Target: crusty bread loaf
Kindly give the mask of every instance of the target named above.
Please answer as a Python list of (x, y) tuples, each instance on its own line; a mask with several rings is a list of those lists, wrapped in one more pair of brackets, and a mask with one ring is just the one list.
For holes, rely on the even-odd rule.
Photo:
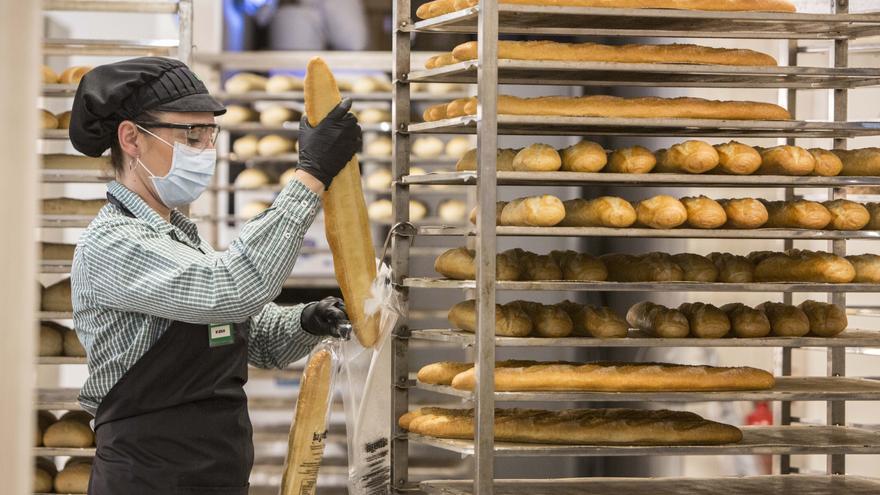
[(46, 130), (57, 129), (59, 124), (58, 120), (55, 115), (48, 111), (44, 109), (39, 109), (40, 121), (40, 129)]
[[(443, 361), (423, 366), (417, 373), (417, 380), (420, 382), (433, 385), (451, 385), (455, 377), (464, 372), (474, 368), (474, 364), (470, 363), (447, 361)], [(537, 361), (525, 360), (504, 360), (495, 362), (495, 368), (514, 367), (514, 368), (528, 366), (539, 363)]]
[(822, 202), (824, 207), (828, 210), (831, 216), (831, 220), (827, 227), (828, 229), (837, 230), (862, 230), (869, 222), (871, 217), (870, 213), (865, 206), (855, 202), (843, 199)]
[(579, 336), (601, 338), (622, 338), (627, 337), (629, 328), (626, 321), (608, 307), (598, 307), (576, 303), (567, 300), (557, 305), (569, 315), (573, 323), (573, 334)]
[(425, 69), (429, 70), (438, 68), (454, 64), (459, 62), (451, 51), (446, 53), (442, 53), (428, 58), (424, 65)]
[(41, 300), (41, 310), (52, 312), (71, 312), (72, 310), (70, 278), (67, 278), (42, 289)]
[(768, 228), (807, 229), (825, 229), (832, 220), (832, 215), (825, 206), (818, 202), (803, 200), (794, 201), (771, 201), (763, 202), (768, 212), (768, 220), (764, 226)]
[(51, 322), (40, 322), (38, 356), (61, 356), (63, 353), (63, 343), (65, 327)]
[(467, 136), (457, 136), (450, 139), (446, 143), (444, 149), (446, 155), (453, 158), (459, 159), (468, 151), (472, 148), (472, 139)]
[(566, 215), (564, 204), (559, 198), (549, 195), (543, 195), (516, 199), (509, 202), (503, 207), (498, 223), (500, 225), (530, 227), (550, 227), (559, 224)]
[(270, 182), (269, 176), (263, 170), (255, 168), (244, 168), (235, 178), (234, 183), (235, 187), (245, 189), (254, 189), (263, 187), (269, 184)]
[(714, 252), (707, 256), (715, 265), (718, 272), (717, 282), (724, 283), (751, 283), (754, 279), (754, 264), (745, 257), (731, 254)]
[[(499, 149), (496, 155), (496, 171), (513, 171), (513, 160), (517, 154), (517, 150), (507, 149)], [(456, 165), (456, 171), (473, 171), (477, 170), (477, 150), (473, 149), (466, 152), (459, 160)]]
[(655, 172), (699, 174), (713, 170), (719, 163), (719, 155), (715, 148), (705, 142), (696, 140), (690, 140), (672, 146), (667, 150), (660, 150), (656, 153), (657, 161)]
[(716, 170), (721, 173), (736, 175), (748, 175), (753, 173), (760, 168), (762, 161), (760, 153), (752, 147), (735, 141), (731, 141), (724, 144), (714, 146), (719, 158), (718, 166)]
[(721, 338), (725, 336), (730, 332), (731, 326), (729, 318), (725, 312), (713, 305), (698, 302), (696, 303), (682, 303), (678, 309), (687, 317), (690, 330), (690, 336), (700, 338)]
[[(476, 278), (475, 255), (475, 251), (462, 247), (448, 250), (440, 255), (435, 261), (435, 270), (439, 273), (451, 279), (462, 280), (472, 280)], [(520, 276), (520, 269), (511, 258), (503, 253), (498, 253), (496, 260), (496, 280), (518, 280)]]
[(797, 307), (783, 303), (765, 302), (756, 308), (766, 314), (770, 323), (773, 335), (783, 337), (798, 337), (806, 335), (810, 332), (810, 321), (804, 311)]
[(257, 156), (259, 139), (256, 135), (249, 134), (236, 139), (233, 143), (233, 153), (235, 154), (235, 158), (239, 160), (247, 160), (256, 156)]
[[(495, 326), (495, 335), (507, 337), (526, 337), (532, 332), (532, 322), (528, 315), (519, 307), (496, 305)], [(448, 319), (452, 327), (472, 333), (476, 333), (477, 325), (476, 300), (467, 300), (456, 304), (449, 310)]]
[(646, 255), (638, 256), (623, 254), (608, 254), (600, 256), (600, 260), (604, 263), (608, 271), (608, 280), (618, 282), (659, 282), (684, 280), (684, 272), (681, 267), (672, 260), (671, 256)]
[(842, 169), (840, 175), (847, 176), (880, 176), (880, 148), (872, 147), (853, 150), (831, 150), (842, 160)]
[(54, 478), (57, 474), (57, 469), (53, 461), (47, 458), (41, 457), (37, 457), (35, 462), (34, 481), (32, 489), (33, 493), (51, 493), (54, 489)]
[[(706, 420), (694, 413), (663, 410), (595, 409), (551, 411), (518, 409), (497, 409), (495, 413), (494, 440), (500, 442), (555, 444), (604, 445), (668, 445), (719, 444), (735, 443), (741, 441), (743, 432), (732, 426)], [(460, 439), (473, 439), (475, 426), (473, 410), (450, 410), (438, 408), (424, 408), (419, 411), (407, 413), (398, 421), (401, 427), (414, 433), (432, 437)]]
[(226, 108), (226, 113), (218, 117), (219, 122), (223, 125), (234, 125), (257, 120), (260, 117), (256, 111), (249, 107), (241, 105), (228, 105)]
[[(498, 59), (592, 62), (700, 64), (720, 65), (777, 66), (777, 61), (771, 56), (763, 53), (745, 49), (733, 49), (717, 48), (688, 44), (637, 44), (609, 45), (585, 42), (579, 43), (562, 43), (548, 40), (526, 41), (498, 41)], [(448, 59), (437, 60), (436, 65), (441, 66), (461, 61), (477, 59), (477, 42), (471, 41), (456, 46), (451, 53), (455, 62), (444, 64)]]
[(605, 172), (616, 173), (643, 174), (651, 172), (656, 166), (656, 156), (649, 149), (639, 146), (634, 146), (617, 149), (610, 153), (608, 157), (608, 162), (604, 170)]
[(880, 283), (880, 256), (873, 254), (856, 255), (846, 256), (846, 260), (854, 266), (855, 276), (852, 281), (858, 283)]
[(294, 91), (302, 91), (304, 88), (304, 81), (298, 77), (282, 74), (277, 74), (268, 78), (265, 84), (265, 89), (267, 93), (282, 93)]
[(90, 461), (84, 461), (72, 462), (76, 459), (71, 459), (62, 471), (58, 473), (54, 481), (55, 492), (67, 494), (87, 494), (92, 465)]
[(741, 303), (731, 303), (721, 307), (721, 310), (725, 312), (730, 320), (730, 324), (733, 335), (738, 338), (756, 338), (768, 336), (772, 328), (766, 314), (762, 311), (752, 308)]
[(94, 434), (89, 425), (73, 418), (62, 418), (47, 428), (43, 436), (43, 445), (47, 447), (56, 448), (86, 448), (94, 445)]
[[(672, 255), (672, 259), (683, 271), (683, 280), (694, 282), (702, 282), (707, 283), (716, 282), (718, 278), (718, 270), (713, 261), (706, 257), (700, 255), (689, 253), (683, 253)], [(654, 253), (655, 256), (660, 257), (664, 256), (664, 253)]]
[(259, 121), (263, 126), (274, 127), (279, 127), (288, 122), (294, 121), (302, 117), (297, 112), (290, 108), (279, 105), (276, 105), (265, 108), (260, 112)]
[(593, 173), (601, 171), (607, 163), (608, 158), (604, 149), (600, 144), (587, 140), (583, 140), (561, 151), (561, 170), (575, 172)]
[(855, 268), (848, 260), (830, 253), (792, 250), (787, 253), (774, 253), (758, 256), (755, 268), (755, 282), (800, 282), (823, 283), (847, 283), (853, 281), (856, 275)]
[(540, 143), (535, 143), (519, 151), (515, 156), (513, 162), (513, 171), (554, 171), (559, 170), (562, 164), (561, 158), (557, 150), (548, 145)]
[(71, 84), (78, 85), (83, 77), (91, 70), (91, 66), (73, 66), (64, 70), (58, 77), (58, 82), (61, 84)]
[(467, 217), (467, 207), (465, 202), (461, 200), (452, 198), (448, 198), (440, 202), (437, 208), (437, 216), (445, 223), (449, 223), (451, 224), (463, 222)]
[(687, 221), (688, 215), (687, 209), (679, 200), (668, 195), (659, 195), (633, 204), (637, 214), (637, 221), (639, 225), (657, 229), (669, 229), (678, 227), (682, 225)]
[(568, 313), (561, 308), (553, 305), (545, 305), (540, 303), (520, 300), (506, 304), (509, 306), (522, 309), (529, 317), (532, 323), (532, 334), (538, 337), (555, 338), (561, 338), (571, 336), (573, 329), (573, 323), (571, 318)]
[(632, 226), (637, 218), (637, 213), (632, 204), (622, 198), (609, 196), (603, 196), (591, 200), (579, 199), (564, 201), (565, 216), (559, 225), (570, 227), (601, 227), (624, 228)]
[(739, 229), (753, 229), (761, 227), (765, 225), (769, 218), (769, 213), (765, 205), (759, 200), (752, 198), (742, 198), (738, 199), (725, 199), (719, 200), (719, 204), (724, 208), (727, 218), (726, 228)]
[[(504, 201), (498, 201), (496, 204), (496, 226), (502, 226), (506, 225), (501, 221), (501, 215), (505, 206), (508, 204)], [(479, 209), (479, 205), (476, 205), (471, 211), (469, 218), (470, 223), (476, 225), (477, 221), (477, 217)]]
[(809, 321), (811, 334), (822, 337), (833, 337), (844, 331), (848, 325), (848, 320), (845, 309), (839, 306), (832, 304), (808, 300), (803, 302), (798, 306), (806, 315)]
[(58, 84), (58, 74), (51, 68), (46, 65), (41, 65), (41, 79), (43, 84)]
[(880, 230), (880, 203), (875, 202), (865, 203), (865, 208), (869, 211), (870, 217), (869, 223), (865, 227), (865, 229), (870, 230)]
[(432, 105), (426, 108), (423, 113), (423, 120), (427, 122), (442, 120), (446, 118), (446, 110), (449, 103), (441, 103)]
[(446, 118), (453, 118), (468, 115), (467, 108), (469, 103), (473, 103), (473, 115), (476, 115), (477, 107), (477, 102), (476, 97), (467, 97), (465, 98), (460, 98), (453, 100), (448, 104), (447, 103), (445, 114)]
[(692, 228), (705, 229), (714, 229), (723, 226), (727, 221), (727, 216), (725, 210), (717, 201), (701, 195), (696, 197), (690, 197), (682, 198), (681, 202), (685, 207), (687, 211), (687, 225)]
[(779, 146), (767, 149), (761, 149), (762, 164), (757, 173), (764, 175), (802, 176), (812, 174), (815, 168), (815, 159), (811, 153), (804, 149), (796, 146), (787, 146)]
[(830, 151), (818, 148), (812, 148), (808, 150), (813, 156), (815, 161), (815, 167), (811, 175), (822, 176), (835, 176), (840, 175), (843, 169), (843, 164), (840, 158), (832, 152)]
[(34, 446), (38, 447), (43, 445), (42, 440), (45, 432), (57, 419), (50, 411), (38, 410), (36, 414), (35, 431)]
[(68, 329), (63, 333), (63, 354), (68, 357), (86, 357), (87, 354), (78, 336), (74, 330)]
[(631, 306), (627, 313), (626, 320), (631, 326), (656, 337), (667, 338), (680, 338), (687, 337), (690, 331), (688, 318), (678, 310), (672, 309), (646, 301)]
[(258, 92), (266, 90), (267, 78), (256, 74), (244, 72), (240, 72), (227, 79), (224, 85), (226, 92), (233, 94), (242, 94), (250, 92)]
[(559, 265), (551, 255), (540, 255), (517, 248), (501, 253), (511, 259), (520, 271), (520, 279), (525, 280), (536, 281), (563, 280), (563, 272)]
[(562, 272), (563, 279), (570, 281), (603, 281), (607, 279), (608, 275), (608, 270), (603, 261), (592, 255), (585, 253), (580, 253), (568, 250), (569, 251), (553, 251), (549, 254), (553, 260), (558, 265)]

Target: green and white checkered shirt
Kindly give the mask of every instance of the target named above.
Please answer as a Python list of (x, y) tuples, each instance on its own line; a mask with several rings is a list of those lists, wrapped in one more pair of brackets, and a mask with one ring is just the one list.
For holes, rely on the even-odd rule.
[(101, 401), (122, 376), (137, 362), (163, 334), (173, 320), (196, 324), (241, 323), (250, 325), (248, 360), (253, 366), (281, 368), (305, 356), (320, 339), (302, 330), (299, 322), (303, 305), (282, 308), (272, 303), (292, 269), (306, 231), (313, 221), (319, 207), (319, 196), (294, 179), (279, 195), (271, 207), (245, 225), (240, 235), (225, 252), (217, 252), (199, 236), (196, 225), (184, 215), (173, 210), (170, 224), (136, 194), (117, 182), (110, 182), (108, 189), (135, 217), (130, 217), (112, 203), (105, 206), (83, 234), (75, 250), (71, 278), (75, 329), (87, 352), (89, 376), (79, 396), (80, 404), (94, 415)]

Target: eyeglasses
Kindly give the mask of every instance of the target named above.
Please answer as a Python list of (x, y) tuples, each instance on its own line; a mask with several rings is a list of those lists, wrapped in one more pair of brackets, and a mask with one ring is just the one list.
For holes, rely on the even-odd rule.
[(136, 121), (137, 125), (144, 128), (164, 128), (182, 130), (186, 131), (186, 144), (193, 147), (203, 150), (208, 147), (215, 145), (220, 128), (217, 124), (200, 123), (194, 124), (189, 124), (173, 123), (153, 121)]

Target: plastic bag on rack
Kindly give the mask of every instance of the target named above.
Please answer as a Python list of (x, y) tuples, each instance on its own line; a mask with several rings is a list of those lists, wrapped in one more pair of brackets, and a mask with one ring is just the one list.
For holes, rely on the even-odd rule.
[(350, 495), (382, 495), (390, 492), (390, 457), (392, 373), (391, 364), (391, 339), (392, 331), (402, 312), (400, 294), (392, 287), (390, 266), (381, 263), (372, 288), (372, 297), (364, 304), (367, 314), (380, 314), (379, 336), (375, 348), (365, 349), (353, 339), (342, 346), (342, 362), (339, 382), (345, 410), (349, 473), (348, 486)]
[(281, 486), (281, 495), (314, 495), (327, 432), (333, 394), (341, 357), (342, 341), (332, 338), (325, 338), (310, 352), (300, 383), (300, 388), (294, 411), (294, 417), (289, 436), (288, 454), (285, 462)]

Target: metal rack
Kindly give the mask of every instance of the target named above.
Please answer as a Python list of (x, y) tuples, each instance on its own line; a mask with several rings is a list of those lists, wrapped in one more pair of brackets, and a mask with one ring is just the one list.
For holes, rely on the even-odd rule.
[[(443, 495), (545, 493), (646, 493), (657, 494), (721, 492), (735, 494), (852, 494), (877, 492), (879, 480), (844, 476), (847, 454), (880, 452), (880, 439), (875, 431), (846, 425), (846, 400), (874, 400), (875, 394), (848, 388), (876, 388), (877, 382), (845, 379), (847, 348), (878, 347), (880, 331), (849, 330), (838, 338), (656, 339), (632, 331), (628, 339), (565, 338), (559, 339), (494, 337), (496, 290), (773, 292), (786, 294), (788, 301), (792, 292), (825, 292), (835, 304), (846, 306), (846, 292), (880, 292), (878, 285), (763, 283), (754, 284), (521, 282), (495, 281), (496, 236), (543, 236), (782, 239), (788, 248), (797, 239), (828, 239), (836, 255), (845, 255), (847, 239), (873, 239), (877, 232), (848, 233), (792, 230), (720, 231), (561, 228), (537, 229), (496, 226), (495, 209), (497, 186), (522, 185), (712, 186), (784, 188), (790, 197), (795, 187), (830, 188), (834, 199), (845, 198), (848, 187), (877, 184), (877, 177), (795, 177), (652, 174), (648, 175), (496, 172), (498, 135), (771, 137), (776, 138), (833, 138), (835, 148), (846, 148), (847, 138), (880, 135), (878, 122), (847, 122), (846, 99), (850, 88), (880, 85), (880, 71), (848, 68), (848, 40), (880, 33), (880, 14), (848, 14), (846, 0), (834, 2), (834, 14), (794, 14), (560, 7), (503, 4), (481, 0), (477, 6), (423, 21), (412, 20), (410, 0), (394, 1), (393, 197), (395, 224), (407, 223), (410, 186), (426, 184), (476, 186), (481, 212), (475, 228), (420, 227), (416, 234), (426, 236), (475, 236), (477, 280), (460, 281), (410, 276), (410, 234), (392, 237), (392, 265), (395, 282), (406, 299), (411, 289), (470, 289), (477, 299), (477, 334), (445, 329), (413, 330), (403, 317), (394, 332), (392, 425), (409, 409), (409, 391), (415, 388), (474, 402), (475, 440), (446, 440), (410, 434), (395, 425), (392, 446), (392, 488), (399, 493), (410, 489), (407, 454), (412, 445), (426, 445), (474, 457), (475, 474), (472, 480), (422, 482), (420, 488), (427, 493)], [(778, 349), (781, 375), (776, 389), (761, 392), (649, 394), (569, 393), (496, 393), (492, 382), (496, 347), (750, 347)], [(765, 399), (780, 402), (781, 424), (771, 427), (744, 427), (744, 441), (734, 445), (669, 447), (584, 446), (493, 443), (495, 401), (639, 401), (660, 399), (687, 402)], [(796, 120), (779, 122), (681, 119), (620, 119), (497, 115), (498, 84), (604, 86), (602, 85), (787, 89), (789, 111), (795, 110), (798, 89), (826, 89), (833, 92), (833, 117), (826, 122)], [(759, 69), (706, 66), (498, 61), (498, 34), (827, 40), (834, 43), (834, 67), (797, 67), (797, 40), (789, 41), (789, 67)], [(495, 457), (528, 456), (707, 455), (779, 454), (778, 476), (711, 479), (630, 479), (494, 480)], [(458, 344), (472, 352), (476, 366), (476, 388), (472, 393), (411, 383), (407, 348), (415, 341)], [(418, 134), (477, 134), (479, 171), (409, 176), (411, 138)], [(412, 124), (412, 82), (456, 82), (477, 84), (480, 106), (479, 115)], [(416, 69), (410, 50), (412, 34), (477, 33), (479, 60), (431, 70)], [(829, 361), (827, 377), (792, 378), (791, 351), (802, 346), (825, 349)], [(827, 425), (795, 426), (789, 403), (796, 400), (818, 400), (827, 403)], [(803, 453), (829, 455), (826, 476), (794, 476), (788, 455)]]

